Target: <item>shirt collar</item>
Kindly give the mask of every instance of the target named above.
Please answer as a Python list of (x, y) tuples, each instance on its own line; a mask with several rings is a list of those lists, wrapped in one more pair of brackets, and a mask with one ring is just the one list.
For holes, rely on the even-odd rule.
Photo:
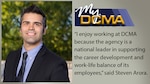
[(24, 46), (22, 46), (22, 50), (21, 54), (23, 54), (24, 52), (28, 52), (27, 53), (29, 57), (32, 56), (36, 56), (36, 55), (41, 48), (43, 44), (42, 41), (39, 45), (32, 49), (28, 51), (25, 50)]

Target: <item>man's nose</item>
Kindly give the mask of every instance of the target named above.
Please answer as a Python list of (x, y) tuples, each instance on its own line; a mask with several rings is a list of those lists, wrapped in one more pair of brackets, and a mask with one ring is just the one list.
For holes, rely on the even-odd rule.
[(34, 24), (30, 24), (29, 29), (32, 29), (30, 30), (34, 29)]

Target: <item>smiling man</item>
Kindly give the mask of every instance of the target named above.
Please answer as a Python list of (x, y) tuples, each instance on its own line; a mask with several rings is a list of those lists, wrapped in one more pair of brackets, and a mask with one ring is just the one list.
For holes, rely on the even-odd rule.
[(19, 49), (15, 51), (10, 52), (8, 56), (7, 57), (5, 66), (4, 71), (4, 82), (69, 82), (68, 74), (68, 70), (66, 62), (59, 56), (47, 49), (42, 40), (43, 35), (46, 33), (46, 17), (42, 10), (40, 10), (37, 6), (33, 5), (24, 10), (21, 15), (21, 21), (20, 26), (21, 24), (20, 32), (23, 39), (23, 43), (22, 48)]

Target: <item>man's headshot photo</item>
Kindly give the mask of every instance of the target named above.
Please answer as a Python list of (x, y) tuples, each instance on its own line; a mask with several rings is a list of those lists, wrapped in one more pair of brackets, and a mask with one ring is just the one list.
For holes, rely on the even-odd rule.
[(2, 57), (2, 61), (4, 61), (3, 70), (1, 71), (2, 73), (2, 77), (1, 81), (6, 82), (70, 82), (71, 80), (70, 75), (71, 73), (69, 72), (71, 67), (68, 65), (71, 63), (72, 59), (72, 6), (72, 2), (70, 1), (15, 1), (3, 1), (2, 4)]

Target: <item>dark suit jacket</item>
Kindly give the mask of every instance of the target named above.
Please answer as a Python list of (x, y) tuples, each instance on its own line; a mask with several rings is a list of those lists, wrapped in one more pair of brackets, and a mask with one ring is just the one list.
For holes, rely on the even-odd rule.
[[(43, 45), (39, 52), (38, 53), (33, 63), (33, 65), (32, 65), (26, 80), (28, 82), (51, 82), (49, 81), (54, 82), (69, 82), (68, 73), (67, 65), (65, 61), (63, 59), (56, 55), (52, 52), (50, 51)], [(16, 72), (17, 68), (21, 55), (21, 49), (19, 49), (19, 50), (11, 52), (8, 56), (6, 60), (4, 71), (4, 80), (2, 81), (7, 82), (15, 82), (16, 76)]]

